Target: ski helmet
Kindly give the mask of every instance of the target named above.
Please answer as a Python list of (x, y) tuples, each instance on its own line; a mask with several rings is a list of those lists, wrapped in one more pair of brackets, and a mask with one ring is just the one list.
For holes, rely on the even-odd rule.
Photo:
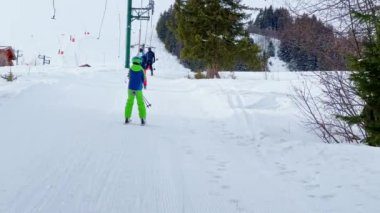
[(136, 56), (132, 58), (132, 62), (135, 63), (141, 64), (142, 60), (141, 57)]

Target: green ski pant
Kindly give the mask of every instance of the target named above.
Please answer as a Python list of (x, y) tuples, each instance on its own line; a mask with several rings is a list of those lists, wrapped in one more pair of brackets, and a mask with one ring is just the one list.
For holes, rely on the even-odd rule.
[(128, 90), (128, 97), (127, 102), (125, 108), (125, 118), (131, 118), (134, 102), (135, 96), (137, 100), (138, 109), (139, 113), (139, 117), (142, 119), (146, 119), (146, 109), (145, 107), (143, 94), (142, 90)]

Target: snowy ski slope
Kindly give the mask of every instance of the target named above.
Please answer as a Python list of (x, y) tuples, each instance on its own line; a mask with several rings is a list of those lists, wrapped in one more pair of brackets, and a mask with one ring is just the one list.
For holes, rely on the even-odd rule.
[[(89, 68), (75, 68), (75, 56), (66, 58), (68, 62), (49, 66), (16, 66), (11, 69), (20, 78), (10, 84), (0, 78), (0, 213), (11, 213), (37, 212), (42, 213), (60, 212), (81, 213), (85, 212), (172, 213), (185, 212), (196, 213), (233, 213), (237, 212), (304, 213), (358, 213), (376, 213), (380, 211), (380, 167), (380, 149), (360, 145), (326, 145), (300, 125), (302, 118), (290, 98), (291, 86), (301, 84), (303, 79), (296, 73), (283, 72), (269, 73), (266, 80), (264, 73), (236, 73), (237, 80), (227, 78), (216, 80), (192, 80), (185, 78), (188, 73), (154, 36), (153, 41), (158, 56), (156, 76), (148, 78), (148, 89), (143, 92), (152, 105), (148, 110), (148, 125), (143, 127), (139, 125), (136, 108), (133, 113), (132, 124), (124, 125), (123, 113), (128, 89), (124, 81), (126, 72), (122, 67), (122, 58), (111, 64), (118, 46), (112, 46), (117, 40), (110, 39), (110, 45), (101, 39), (90, 46), (96, 56), (98, 49), (110, 52), (109, 59), (96, 63), (88, 58), (88, 62), (96, 66)], [(13, 3), (36, 9), (47, 3), (35, 0), (32, 6), (29, 1), (15, 0)], [(156, 3), (157, 13), (168, 8), (172, 1)], [(65, 5), (82, 4), (74, 0), (60, 1), (62, 11)], [(103, 2), (97, 1), (90, 5), (102, 12)], [(104, 37), (114, 38), (111, 31), (105, 31)], [(0, 68), (0, 75), (7, 73), (10, 68)], [(88, 7), (89, 12), (85, 18), (94, 20)], [(23, 38), (11, 37), (16, 41), (22, 43)], [(77, 24), (64, 23), (69, 29)], [(110, 9), (109, 14), (118, 14), (117, 10)], [(77, 18), (82, 17), (73, 10), (72, 15)], [(40, 48), (30, 46), (30, 51), (36, 51)], [(36, 16), (44, 15), (45, 7)], [(109, 1), (111, 5), (122, 1)], [(57, 13), (57, 20), (64, 15)], [(19, 23), (27, 23), (27, 18)], [(44, 17), (52, 14), (47, 12)]]

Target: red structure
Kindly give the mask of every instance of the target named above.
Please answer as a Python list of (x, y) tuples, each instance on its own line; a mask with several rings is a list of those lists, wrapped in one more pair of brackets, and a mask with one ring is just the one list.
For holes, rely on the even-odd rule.
[(13, 49), (9, 46), (0, 46), (0, 66), (13, 66), (13, 61), (11, 60), (16, 60), (16, 57)]

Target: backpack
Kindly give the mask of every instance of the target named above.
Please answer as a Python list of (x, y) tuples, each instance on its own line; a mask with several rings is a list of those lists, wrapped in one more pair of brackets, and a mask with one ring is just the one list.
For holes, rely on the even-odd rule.
[(143, 54), (141, 58), (142, 58), (141, 66), (145, 69), (146, 69), (147, 63), (147, 56), (145, 53), (144, 56)]

